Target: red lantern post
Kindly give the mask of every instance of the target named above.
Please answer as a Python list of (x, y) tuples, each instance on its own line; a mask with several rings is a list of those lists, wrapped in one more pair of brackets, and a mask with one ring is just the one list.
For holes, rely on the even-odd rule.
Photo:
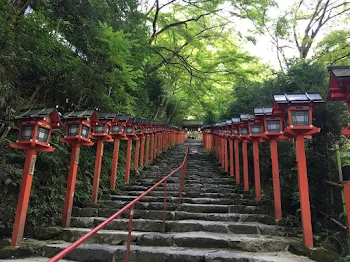
[[(261, 185), (259, 155), (259, 142), (262, 142), (262, 134), (264, 129), (263, 126), (263, 120), (259, 116), (255, 115), (254, 120), (254, 122), (250, 123), (249, 126), (249, 137), (253, 142), (253, 146), (254, 168), (254, 176), (255, 186), (256, 200), (261, 200)], [(256, 108), (255, 110), (254, 108), (254, 114), (255, 112)]]
[(140, 141), (140, 164), (141, 168), (143, 167), (144, 163), (145, 139), (145, 134), (147, 131), (145, 125), (147, 120), (143, 119), (139, 126), (140, 132), (139, 131)]
[(119, 152), (120, 140), (127, 140), (127, 138), (124, 133), (125, 133), (125, 122), (121, 122), (126, 116), (129, 117), (128, 115), (118, 114), (117, 115), (113, 120), (112, 118), (110, 135), (114, 140), (114, 146), (112, 162), (111, 175), (110, 184), (110, 188), (111, 190), (115, 190), (117, 177), (117, 172), (119, 156)]
[(93, 127), (92, 131), (91, 138), (97, 141), (97, 148), (96, 152), (95, 165), (93, 183), (91, 202), (95, 205), (97, 203), (100, 179), (102, 160), (104, 146), (104, 142), (115, 142), (110, 135), (111, 127), (111, 122), (117, 115), (117, 113), (98, 113), (98, 117), (99, 123)]
[(130, 182), (130, 172), (131, 164), (132, 144), (132, 140), (138, 140), (136, 133), (136, 125), (133, 124), (132, 121), (131, 117), (129, 116), (125, 123), (126, 127), (125, 128), (125, 134), (127, 138), (127, 143), (126, 162), (126, 167), (125, 176), (124, 178), (125, 184), (129, 184)]
[(66, 133), (65, 137), (61, 139), (61, 142), (67, 143), (72, 145), (72, 151), (70, 161), (70, 166), (67, 184), (64, 206), (62, 224), (66, 227), (70, 226), (71, 215), (76, 181), (76, 175), (77, 173), (80, 154), (80, 146), (92, 146), (94, 143), (90, 139), (90, 128), (96, 126), (98, 122), (98, 118), (96, 112), (92, 110), (79, 110), (66, 113), (63, 117), (67, 122), (66, 125)]
[(231, 178), (232, 177), (234, 177), (234, 151), (233, 144), (234, 138), (232, 126), (232, 119), (230, 120), (226, 120), (227, 128), (227, 133), (229, 145), (229, 164), (230, 170), (229, 170)]
[(150, 148), (151, 132), (151, 122), (149, 121), (147, 121), (146, 126), (146, 133), (145, 131), (146, 135), (146, 146), (145, 159), (146, 165), (149, 165), (150, 161), (149, 162), (150, 158), (149, 160), (150, 152)]
[(304, 243), (306, 247), (313, 247), (313, 238), (311, 220), (311, 215), (309, 198), (309, 194), (307, 174), (307, 168), (304, 144), (304, 136), (315, 134), (321, 130), (312, 125), (312, 112), (316, 105), (323, 102), (322, 98), (319, 94), (313, 93), (302, 93), (300, 94), (289, 94), (275, 95), (273, 96), (274, 102), (273, 106), (274, 110), (279, 111), (286, 116), (286, 127), (284, 130), (284, 135), (288, 137), (296, 137), (296, 148), (299, 188), (301, 212), (302, 223), (304, 239)]
[(283, 136), (283, 118), (279, 116), (273, 114), (273, 108), (255, 108), (254, 111), (256, 116), (264, 120), (264, 128), (263, 139), (270, 141), (271, 161), (272, 171), (272, 176), (274, 196), (275, 219), (282, 219), (281, 196), (280, 187), (279, 170), (278, 155), (277, 140), (281, 140)]
[(140, 139), (143, 135), (141, 131), (142, 119), (140, 118), (132, 118), (132, 123), (136, 131), (136, 138), (133, 139), (136, 141), (135, 146), (134, 164), (134, 168), (136, 173), (137, 174), (139, 166), (138, 167), (139, 162), (140, 148)]
[(19, 126), (19, 133), (18, 140), (15, 142), (10, 144), (10, 147), (15, 149), (26, 150), (26, 155), (21, 185), (20, 188), (20, 192), (17, 205), (16, 213), (11, 242), (11, 246), (17, 246), (21, 244), (23, 236), (25, 223), (29, 200), (36, 159), (37, 152), (53, 152), (55, 149), (51, 147), (49, 143), (51, 135), (52, 129), (60, 126), (60, 119), (59, 114), (56, 109), (48, 108), (44, 108), (42, 109), (28, 109), (21, 112), (15, 119), (20, 121)]
[[(332, 67), (328, 67), (328, 71), (330, 71), (330, 79), (329, 90), (327, 98), (328, 101), (342, 101), (346, 103), (348, 107), (348, 112), (350, 112), (350, 66), (334, 66)], [(343, 174), (344, 176), (341, 182), (343, 183), (343, 191), (346, 211), (348, 224), (348, 233), (350, 236), (350, 178), (347, 174)], [(346, 128), (342, 130), (342, 134), (346, 136), (350, 136), (350, 123)]]
[(239, 142), (241, 141), (240, 139), (239, 130), (240, 118), (232, 118), (232, 131), (234, 139), (234, 148), (235, 154), (234, 152), (235, 160), (235, 166), (236, 180), (236, 184), (240, 184), (240, 168), (239, 149)]
[(249, 183), (248, 158), (247, 145), (250, 139), (248, 138), (249, 132), (248, 134), (249, 121), (253, 120), (253, 116), (251, 115), (245, 114), (241, 114), (240, 117), (241, 120), (240, 125), (240, 138), (242, 141), (242, 148), (243, 168), (244, 188), (245, 192), (249, 190)]

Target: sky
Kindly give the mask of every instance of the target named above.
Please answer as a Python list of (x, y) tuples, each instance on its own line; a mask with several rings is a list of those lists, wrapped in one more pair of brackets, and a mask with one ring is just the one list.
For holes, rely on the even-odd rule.
[[(279, 68), (278, 60), (276, 54), (276, 50), (274, 49), (269, 37), (267, 36), (261, 35), (256, 37), (257, 41), (256, 46), (252, 43), (248, 42), (242, 48), (247, 51), (251, 54), (255, 56), (260, 57), (264, 63), (268, 63), (273, 67), (277, 69)], [(248, 30), (253, 30), (254, 26), (251, 21), (247, 20), (240, 19), (236, 17), (230, 17), (234, 23), (235, 28), (239, 28), (240, 32), (244, 35), (249, 35)], [(276, 0), (279, 6), (278, 10), (271, 10), (270, 16), (273, 17), (277, 14), (288, 8), (293, 1), (285, 0)], [(162, 5), (169, 2), (169, 0), (160, 0), (160, 5)], [(163, 9), (164, 11), (168, 11), (171, 5)], [(149, 0), (148, 4), (151, 5), (153, 4), (153, 0)], [(228, 16), (225, 13), (224, 11), (224, 16)], [(147, 2), (145, 0), (142, 2)]]
[[(251, 54), (260, 58), (263, 62), (268, 64), (277, 70), (280, 69), (279, 63), (277, 55), (276, 49), (272, 43), (270, 36), (264, 35), (253, 35), (256, 37), (257, 41), (255, 45), (253, 43), (246, 41), (242, 47), (243, 49), (247, 51)], [(233, 22), (234, 26), (243, 36), (247, 36), (252, 35), (247, 31), (255, 29), (253, 23), (247, 19), (241, 19), (237, 17), (231, 17), (230, 18)], [(278, 8), (271, 9), (268, 15), (272, 18), (276, 18), (280, 15), (292, 5), (296, 0), (274, 0), (278, 3)], [(284, 49), (287, 58), (296, 57), (298, 56), (298, 51), (296, 47), (293, 49)], [(320, 31), (314, 42), (316, 42), (324, 37), (324, 32)], [(154, 0), (142, 0), (144, 2), (148, 2), (151, 6), (154, 2)], [(168, 0), (160, 0), (161, 5), (170, 1)], [(222, 15), (227, 17), (228, 12), (226, 12), (230, 10), (225, 10)], [(309, 53), (309, 58), (314, 53), (312, 48)], [(307, 25), (299, 24), (301, 29)], [(165, 12), (171, 5), (163, 9)], [(315, 47), (315, 44), (312, 46)]]

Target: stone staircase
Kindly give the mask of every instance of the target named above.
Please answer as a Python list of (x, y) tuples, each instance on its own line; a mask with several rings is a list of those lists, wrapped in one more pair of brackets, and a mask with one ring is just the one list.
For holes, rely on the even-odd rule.
[[(173, 262), (177, 261), (202, 262), (235, 261), (239, 262), (272, 261), (290, 262), (295, 261), (313, 261), (307, 258), (294, 255), (287, 251), (290, 245), (299, 244), (302, 239), (292, 236), (292, 230), (278, 225), (273, 217), (268, 214), (269, 204), (263, 201), (255, 201), (253, 196), (249, 193), (241, 190), (228, 175), (221, 173), (216, 162), (210, 154), (204, 151), (201, 143), (194, 141), (191, 145), (182, 203), (180, 205), (178, 196), (179, 178), (178, 174), (167, 181), (167, 193), (166, 234), (162, 233), (163, 205), (163, 185), (157, 188), (135, 205), (133, 222), (132, 241), (130, 261), (141, 262)], [(103, 221), (182, 163), (186, 149), (186, 145), (179, 145), (164, 156), (153, 166), (144, 171), (131, 186), (126, 187), (112, 195), (104, 195), (99, 201), (97, 205), (92, 205), (81, 208), (74, 208), (71, 227), (67, 228), (56, 227), (40, 228), (36, 230), (35, 240), (26, 240), (27, 244), (33, 243), (38, 246), (38, 254), (43, 256), (10, 261), (44, 261), (53, 256)], [(125, 261), (125, 257), (128, 221), (128, 211), (120, 218), (115, 220), (107, 227), (99, 232), (87, 242), (68, 255), (67, 259), (75, 261)]]

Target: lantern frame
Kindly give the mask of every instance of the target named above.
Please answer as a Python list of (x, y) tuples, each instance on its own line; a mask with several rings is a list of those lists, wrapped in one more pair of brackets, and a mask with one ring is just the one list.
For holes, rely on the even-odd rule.
[[(117, 113), (98, 113), (98, 117), (99, 123), (92, 128), (91, 138), (93, 138), (95, 140), (101, 140), (111, 142), (113, 141), (111, 134), (112, 130), (112, 121), (117, 117)], [(102, 127), (103, 128), (103, 132), (96, 132), (96, 128), (100, 128)]]
[[(329, 101), (344, 101), (347, 105), (349, 114), (350, 112), (350, 67), (348, 66), (332, 66), (327, 68), (330, 73), (329, 89), (327, 97), (328, 102)], [(350, 135), (350, 122), (347, 127), (341, 131), (343, 135), (348, 136)]]
[[(310, 135), (316, 133), (320, 131), (320, 129), (312, 125), (312, 118), (313, 110), (319, 103), (323, 103), (322, 97), (317, 93), (300, 93), (288, 94), (283, 94), (273, 95), (274, 104), (273, 105), (273, 109), (274, 113), (282, 116), (286, 116), (287, 122), (285, 119), (285, 124), (284, 135), (288, 137), (294, 137), (298, 135)], [(293, 111), (308, 111), (308, 121), (307, 125), (296, 125), (293, 121)]]
[[(67, 113), (62, 116), (66, 121), (66, 132), (64, 138), (61, 138), (60, 141), (65, 143), (72, 144), (78, 143), (84, 146), (91, 146), (94, 144), (91, 140), (91, 129), (99, 124), (97, 113), (93, 110), (75, 110)], [(74, 135), (70, 135), (69, 128), (73, 125), (77, 125), (77, 133)], [(88, 136), (83, 136), (83, 129), (84, 127), (88, 129)]]
[[(54, 148), (50, 146), (49, 142), (51, 137), (52, 129), (60, 127), (60, 115), (56, 109), (50, 108), (36, 108), (32, 109), (26, 109), (21, 111), (14, 119), (19, 121), (19, 127), (18, 138), (15, 143), (11, 143), (10, 146), (12, 148), (24, 150), (33, 149), (40, 152), (53, 152)], [(40, 132), (40, 128), (47, 131), (46, 140), (42, 141), (39, 136)], [(23, 134), (24, 128), (30, 126), (31, 130), (29, 134), (28, 139), (24, 139)]]
[[(111, 126), (110, 135), (113, 139), (127, 140), (127, 138), (124, 133), (125, 131), (125, 121), (124, 119), (128, 120), (129, 115), (124, 114), (120, 114), (118, 113), (111, 122)], [(112, 129), (116, 127), (118, 127), (118, 131)]]
[[(249, 114), (241, 114), (240, 116), (239, 131), (239, 135), (240, 139), (245, 140), (249, 139), (249, 126), (251, 122), (254, 118), (254, 116)], [(247, 131), (243, 133), (242, 130)]]

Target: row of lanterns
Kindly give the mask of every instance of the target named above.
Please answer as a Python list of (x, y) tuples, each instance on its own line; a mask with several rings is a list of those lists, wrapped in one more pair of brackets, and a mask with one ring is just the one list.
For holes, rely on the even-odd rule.
[(304, 242), (307, 247), (313, 247), (313, 238), (311, 220), (307, 174), (307, 170), (304, 143), (304, 138), (320, 131), (320, 129), (312, 125), (312, 114), (317, 105), (323, 102), (322, 97), (317, 93), (297, 93), (295, 94), (285, 94), (273, 95), (273, 103), (272, 107), (264, 108), (254, 108), (254, 115), (246, 114), (241, 114), (239, 118), (233, 118), (220, 123), (205, 126), (202, 128), (203, 134), (203, 141), (205, 148), (214, 153), (224, 169), (233, 177), (235, 176), (237, 184), (240, 184), (240, 174), (239, 143), (242, 143), (243, 172), (244, 190), (249, 191), (248, 168), (247, 143), (253, 143), (254, 168), (255, 192), (257, 200), (261, 200), (260, 171), (259, 154), (259, 142), (264, 142), (269, 141), (270, 143), (274, 198), (275, 215), (276, 219), (281, 219), (282, 215), (280, 189), (277, 141), (281, 141), (292, 138), (296, 138), (296, 151), (298, 175), (302, 223), (304, 236)]
[[(71, 144), (72, 148), (62, 222), (63, 226), (70, 226), (74, 194), (81, 146), (93, 146), (94, 142), (90, 139), (95, 140), (97, 145), (91, 203), (97, 203), (99, 185), (103, 152), (104, 142), (114, 142), (114, 148), (110, 182), (110, 189), (114, 190), (116, 186), (116, 179), (118, 163), (120, 140), (127, 140), (125, 183), (129, 184), (132, 147), (132, 141), (136, 141), (135, 147), (134, 166), (135, 170), (139, 170), (139, 165), (150, 164), (160, 153), (176, 144), (185, 142), (185, 132), (174, 126), (141, 118), (135, 118), (128, 114), (108, 113), (102, 113), (91, 110), (77, 110), (65, 114), (61, 117), (65, 120), (65, 135), (60, 142)], [(9, 144), (13, 148), (26, 150), (26, 156), (23, 174), (11, 243), (12, 246), (19, 246), (22, 240), (32, 181), (35, 165), (37, 152), (52, 152), (56, 150), (49, 144), (52, 129), (61, 127), (60, 113), (56, 109), (50, 108), (25, 110), (15, 117), (19, 122), (19, 134), (17, 142)]]

